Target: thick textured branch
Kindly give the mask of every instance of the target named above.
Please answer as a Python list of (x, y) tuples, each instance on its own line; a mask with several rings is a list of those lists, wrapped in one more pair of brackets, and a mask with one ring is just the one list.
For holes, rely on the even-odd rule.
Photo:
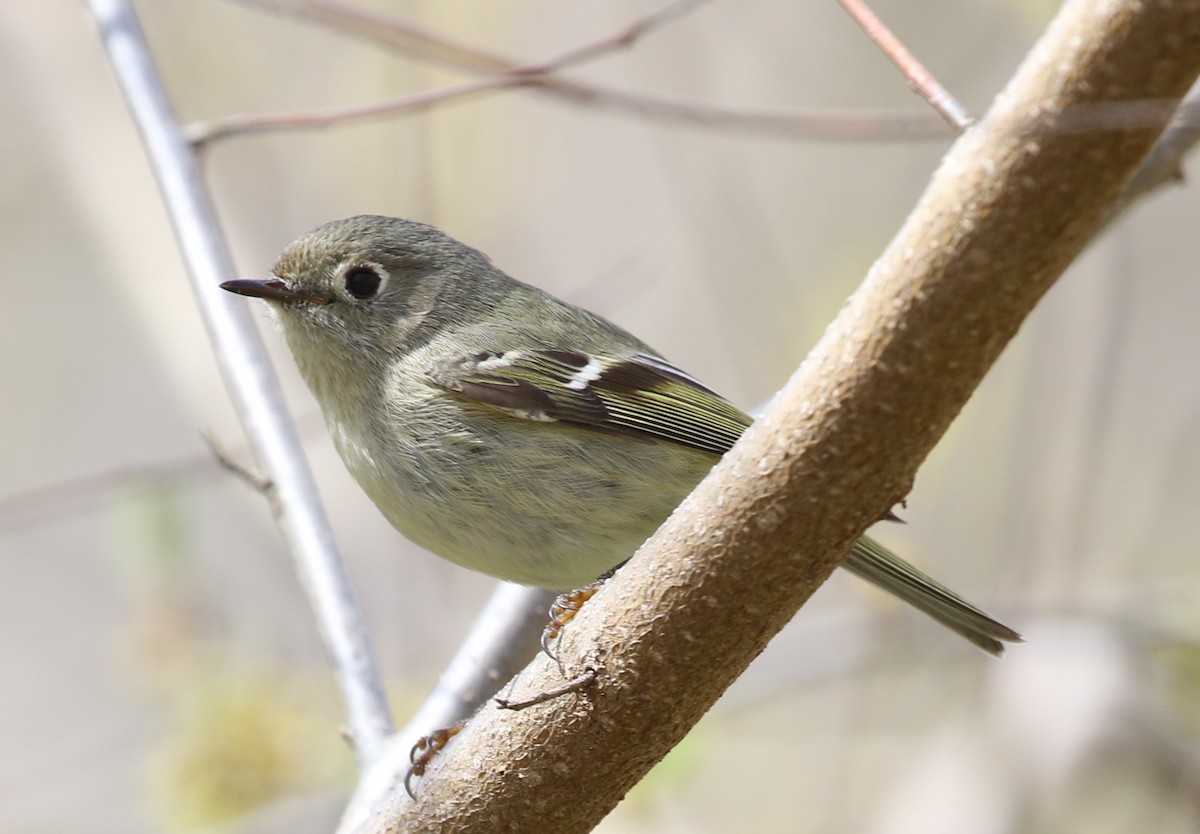
[[(1036, 303), (1088, 241), (1169, 118), (1169, 112), (1141, 113), (1135, 126), (1121, 126), (1122, 102), (1178, 101), (1200, 71), (1200, 3), (1141, 0), (1071, 0), (985, 117), (956, 143), (910, 218), (822, 340), (770, 408), (637, 556), (583, 610), (568, 628), (561, 652), (569, 676), (594, 667), (600, 676), (593, 688), (517, 713), (484, 708), (427, 772), (414, 805), (399, 795), (373, 819), (372, 830), (586, 832), (691, 727), (830, 573), (855, 538), (908, 490), (917, 468)], [(552, 688), (563, 681), (554, 664), (542, 658), (526, 671), (514, 696)], [(1094, 126), (1088, 130), (1062, 129), (1082, 112)]]

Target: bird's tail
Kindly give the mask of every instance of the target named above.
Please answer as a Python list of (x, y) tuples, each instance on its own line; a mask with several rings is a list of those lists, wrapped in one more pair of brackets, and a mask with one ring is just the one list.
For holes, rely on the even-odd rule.
[(930, 577), (921, 572), (871, 538), (864, 536), (857, 541), (851, 553), (842, 563), (843, 567), (913, 606), (982, 649), (994, 655), (1003, 654), (1005, 642), (1022, 642), (1019, 634), (991, 617)]

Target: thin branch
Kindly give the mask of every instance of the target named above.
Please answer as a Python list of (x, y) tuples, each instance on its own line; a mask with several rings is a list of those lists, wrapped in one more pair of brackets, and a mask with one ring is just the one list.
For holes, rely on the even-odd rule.
[(185, 129), (186, 136), (196, 150), (217, 140), (232, 136), (260, 132), (327, 127), (357, 120), (420, 112), (448, 102), (470, 98), (486, 92), (533, 84), (534, 80), (518, 75), (505, 75), (496, 77), (464, 82), (439, 89), (417, 93), (365, 104), (264, 115), (234, 115), (188, 125)]
[(493, 699), (495, 704), (502, 709), (519, 711), (557, 699), (566, 695), (578, 692), (594, 684), (598, 675), (597, 669), (586, 667), (582, 673), (558, 686), (545, 690), (540, 690), (534, 694), (521, 699), (515, 699), (504, 697), (497, 697)]
[[(1165, 0), (1069, 0), (987, 116), (957, 141), (909, 219), (808, 359), (764, 414), (631, 561), (585, 606), (564, 634), (562, 657), (573, 674), (589, 666), (600, 673), (593, 687), (522, 713), (483, 708), (425, 773), (416, 804), (399, 791), (367, 830), (475, 831), (524, 830), (536, 818), (538, 829), (568, 834), (590, 830), (708, 708), (829, 574), (856, 537), (909, 489), (916, 470), (1034, 306), (1094, 234), (1165, 126), (1084, 133), (1055, 130), (1058, 115), (1099, 101), (1180, 99), (1200, 72), (1198, 5)], [(540, 656), (522, 676), (530, 691), (561, 684), (554, 661)]]
[(155, 69), (137, 18), (126, 0), (88, 0), (112, 66), (141, 135), (167, 207), (224, 380), (255, 453), (275, 487), (279, 509), (277, 515), (313, 609), (341, 691), (359, 762), (368, 763), (375, 758), (393, 727), (365, 628), (312, 478), (264, 350), (246, 308), (218, 288), (218, 283), (234, 274), (231, 257), (220, 236), (215, 216), (192, 152), (181, 133)]
[(1143, 196), (1164, 184), (1182, 182), (1184, 178), (1183, 159), (1200, 141), (1200, 84), (1194, 86), (1178, 109), (1167, 130), (1132, 180), (1112, 214), (1114, 218)]
[(202, 437), (209, 449), (210, 453), (222, 469), (230, 473), (252, 489), (265, 496), (275, 509), (279, 512), (277, 492), (272, 481), (268, 478), (250, 469), (245, 465), (238, 461), (221, 446), (215, 439), (206, 433), (202, 433)]
[[(188, 127), (189, 138), (197, 146), (234, 134), (306, 127), (324, 127), (352, 120), (423, 111), (438, 104), (508, 88), (538, 84), (562, 69), (595, 59), (620, 49), (630, 48), (642, 37), (680, 17), (708, 0), (675, 0), (665, 6), (612, 32), (535, 63), (505, 65), (493, 76), (432, 91), (426, 91), (362, 105), (266, 116), (232, 116)], [(457, 47), (451, 53), (462, 54), (465, 48)], [(352, 15), (351, 20), (362, 21), (361, 16)], [(494, 66), (503, 64), (496, 61), (486, 62)]]
[(452, 101), (513, 88), (549, 90), (582, 106), (606, 109), (637, 117), (721, 131), (749, 133), (775, 139), (838, 142), (881, 142), (901, 140), (937, 140), (949, 138), (943, 121), (932, 114), (912, 111), (853, 111), (849, 110), (779, 111), (698, 105), (687, 101), (621, 92), (567, 82), (556, 76), (524, 75), (467, 82), (363, 105), (260, 115), (236, 115), (195, 123), (186, 128), (188, 138), (197, 148), (217, 140), (258, 132), (327, 127), (358, 119), (378, 118), (432, 109)]
[(313, 23), (359, 39), (373, 42), (390, 50), (448, 68), (486, 75), (507, 73), (519, 66), (520, 62), (465, 44), (423, 28), (406, 20), (377, 13), (361, 6), (323, 0), (235, 0), (247, 6)]
[[(604, 52), (624, 45), (622, 39), (640, 23), (547, 60), (526, 64), (448, 39), (403, 21), (327, 0), (238, 0), (244, 4), (292, 15), (359, 38), (367, 39), (404, 54), (414, 54), (461, 71), (490, 76), (478, 86), (454, 85), (438, 90), (355, 107), (259, 116), (235, 116), (191, 126), (188, 135), (198, 144), (249, 132), (329, 125), (345, 119), (374, 117), (430, 108), (466, 96), (519, 87), (560, 98), (574, 104), (608, 110), (643, 119), (792, 140), (866, 142), (944, 139), (948, 136), (944, 123), (932, 114), (914, 111), (874, 111), (790, 110), (777, 112), (720, 106), (621, 91), (552, 74), (546, 64), (563, 61), (552, 70)], [(522, 76), (522, 83), (497, 81), (506, 74)]]
[(547, 74), (565, 69), (609, 54), (619, 49), (630, 49), (643, 37), (690, 12), (710, 0), (675, 0), (661, 8), (627, 24), (619, 30), (566, 50), (538, 64), (510, 68), (509, 72), (523, 72), (531, 74)]
[(892, 32), (863, 0), (837, 0), (855, 21), (859, 25), (908, 80), (908, 84), (945, 119), (948, 125), (961, 133), (972, 123), (971, 115), (937, 80)]
[(501, 685), (519, 672), (538, 651), (537, 639), (555, 596), (553, 592), (505, 583), (500, 583), (473, 625), (467, 638), (443, 673), (433, 691), (403, 729), (390, 739), (379, 757), (362, 775), (338, 827), (339, 832), (351, 832), (361, 827), (375, 808), (392, 792), (399, 789), (409, 768), (409, 754), (418, 739), (439, 729), (453, 726), (470, 717)]
[(232, 116), (190, 126), (187, 131), (192, 144), (199, 146), (230, 135), (286, 129), (326, 127), (348, 121), (394, 114), (420, 112), (442, 103), (474, 96), (484, 92), (544, 83), (545, 78), (564, 68), (594, 59), (619, 49), (629, 48), (640, 38), (709, 0), (676, 0), (666, 6), (629, 24), (614, 32), (564, 51), (555, 56), (535, 63), (508, 66), (496, 76), (458, 84), (437, 90), (407, 95), (369, 104), (264, 116)]
[(119, 489), (163, 483), (204, 474), (212, 475), (220, 471), (213, 467), (210, 455), (198, 455), (176, 461), (140, 466), (122, 466), (38, 487), (21, 492), (0, 497), (0, 530), (11, 530), (53, 519), (94, 502)]
[(843, 7), (901, 72), (915, 91), (928, 101), (950, 126), (962, 133), (973, 121), (969, 114), (887, 27), (863, 0), (837, 0)]

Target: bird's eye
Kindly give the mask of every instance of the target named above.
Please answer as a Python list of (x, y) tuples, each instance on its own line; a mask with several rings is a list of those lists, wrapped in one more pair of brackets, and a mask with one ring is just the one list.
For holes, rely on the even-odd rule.
[(344, 286), (348, 294), (359, 300), (366, 300), (377, 294), (382, 283), (382, 278), (375, 268), (368, 266), (358, 266), (349, 270), (345, 275)]

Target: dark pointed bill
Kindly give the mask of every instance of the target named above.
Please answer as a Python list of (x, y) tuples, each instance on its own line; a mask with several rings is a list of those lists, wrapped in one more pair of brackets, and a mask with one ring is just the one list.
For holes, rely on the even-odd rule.
[(240, 279), (223, 282), (219, 287), (236, 294), (273, 301), (286, 302), (302, 302), (320, 304), (328, 304), (331, 299), (308, 290), (290, 287), (278, 279), (259, 280), (255, 279)]

